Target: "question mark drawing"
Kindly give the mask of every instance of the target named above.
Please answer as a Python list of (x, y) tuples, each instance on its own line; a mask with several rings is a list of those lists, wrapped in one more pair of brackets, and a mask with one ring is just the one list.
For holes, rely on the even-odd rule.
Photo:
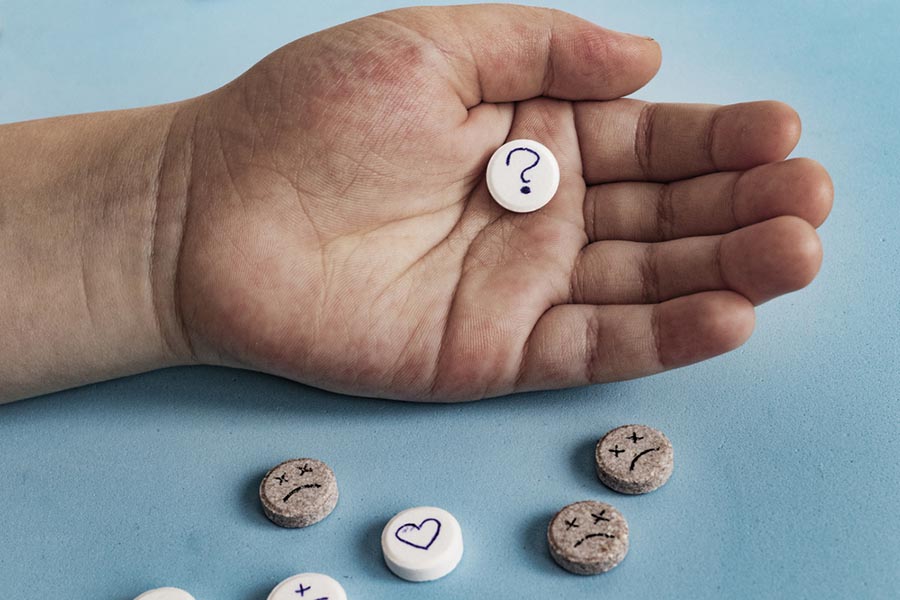
[[(520, 178), (522, 182), (526, 184), (531, 182), (531, 180), (525, 178), (525, 173), (539, 164), (541, 156), (536, 151), (526, 147), (518, 147), (509, 151), (505, 159), (506, 166), (510, 166), (510, 160), (513, 154), (519, 151), (524, 151), (534, 155), (534, 162), (520, 172)], [(521, 194), (527, 194), (531, 193), (531, 189), (528, 185), (524, 185), (520, 189)]]
[[(485, 176), (488, 191), (496, 203), (509, 211), (519, 213), (526, 213), (535, 211), (546, 205), (556, 194), (560, 181), (560, 169), (556, 158), (548, 147), (535, 140), (522, 138), (506, 142), (492, 153), (487, 165)], [(532, 170), (539, 166), (537, 176)]]

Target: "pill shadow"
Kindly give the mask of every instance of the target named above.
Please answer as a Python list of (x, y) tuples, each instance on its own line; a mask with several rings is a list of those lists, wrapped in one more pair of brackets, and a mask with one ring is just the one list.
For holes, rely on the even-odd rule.
[(367, 576), (387, 580), (392, 580), (393, 576), (389, 571), (383, 560), (381, 546), (381, 534), (385, 524), (384, 518), (370, 520), (361, 531), (359, 541), (355, 546), (356, 564), (364, 571)]
[(268, 596), (271, 592), (273, 586), (269, 585), (257, 585), (251, 594), (246, 595), (244, 600), (267, 600)]
[(522, 544), (525, 554), (531, 567), (542, 572), (555, 575), (559, 574), (559, 568), (555, 563), (549, 553), (547, 539), (547, 528), (553, 514), (541, 512), (533, 515), (523, 523), (521, 532)]
[(581, 440), (572, 450), (570, 464), (575, 474), (586, 483), (592, 484), (597, 482), (597, 478), (595, 464), (595, 450), (598, 439), (593, 437)]
[(262, 509), (259, 497), (259, 486), (265, 472), (255, 473), (247, 477), (240, 486), (239, 495), (239, 504), (241, 514), (254, 524), (262, 527), (271, 526)]

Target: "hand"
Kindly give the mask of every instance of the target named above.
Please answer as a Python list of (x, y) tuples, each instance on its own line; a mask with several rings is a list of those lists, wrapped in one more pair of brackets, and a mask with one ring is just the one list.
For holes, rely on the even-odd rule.
[[(643, 86), (658, 70), (661, 50), (652, 40), (608, 31), (559, 11), (510, 6), (398, 9), (305, 37), (277, 51), (221, 90), (184, 104), (175, 126), (166, 161), (169, 185), (186, 189), (184, 216), (162, 224), (182, 223), (174, 298), (188, 353), (201, 361), (258, 369), (344, 393), (419, 400), (458, 400), (638, 377), (702, 360), (731, 350), (748, 339), (754, 324), (754, 305), (809, 284), (819, 268), (822, 248), (814, 229), (829, 213), (833, 191), (825, 170), (809, 159), (781, 162), (797, 143), (801, 127), (793, 109), (774, 101), (727, 106), (650, 104), (621, 97)], [(487, 159), (505, 140), (523, 137), (539, 140), (556, 153), (562, 172), (559, 192), (546, 207), (532, 214), (510, 214), (491, 200), (482, 177)]]

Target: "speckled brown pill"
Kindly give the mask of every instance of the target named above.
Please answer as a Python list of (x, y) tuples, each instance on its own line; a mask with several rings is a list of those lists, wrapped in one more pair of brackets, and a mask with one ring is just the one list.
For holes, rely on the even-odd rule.
[(595, 451), (595, 464), (598, 477), (605, 485), (616, 491), (627, 494), (640, 494), (652, 491), (666, 483), (672, 473), (674, 462), (673, 448), (666, 436), (658, 430), (642, 425), (626, 425), (611, 430), (597, 443)]
[(586, 575), (606, 572), (618, 565), (626, 556), (629, 546), (627, 521), (612, 505), (594, 501), (581, 501), (569, 505), (560, 510), (550, 522), (547, 534), (550, 553), (556, 563), (569, 572)]
[(299, 458), (283, 462), (271, 469), (264, 477), (259, 488), (259, 495), (265, 515), (275, 524), (287, 528), (297, 528), (306, 527), (320, 521), (329, 515), (337, 504), (338, 494), (336, 479), (333, 472), (324, 462), (309, 458)]

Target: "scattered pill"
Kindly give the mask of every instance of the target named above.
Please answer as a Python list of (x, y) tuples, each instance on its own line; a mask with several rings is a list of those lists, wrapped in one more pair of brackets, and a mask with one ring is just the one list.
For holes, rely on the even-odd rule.
[(381, 542), (385, 562), (392, 572), (405, 580), (417, 582), (434, 580), (442, 577), (453, 571), (460, 561), (463, 553), (463, 540), (460, 525), (453, 515), (443, 509), (432, 507), (418, 507), (401, 511), (390, 520), (382, 531)]
[(169, 587), (165, 587), (147, 591), (138, 596), (135, 600), (195, 600), (193, 596), (187, 592), (177, 588)]
[(300, 599), (313, 600), (347, 600), (346, 592), (336, 580), (326, 575), (315, 573), (303, 573), (287, 578), (276, 586), (270, 593), (266, 600), (296, 600)]
[(614, 490), (626, 494), (640, 494), (652, 491), (663, 485), (669, 478), (673, 470), (674, 458), (672, 445), (663, 433), (655, 429), (641, 425), (626, 425), (611, 430), (597, 443), (595, 453), (595, 464), (598, 477), (605, 485)]
[(534, 140), (518, 139), (505, 144), (495, 151), (488, 164), (486, 178), (489, 191), (496, 202), (508, 210), (520, 213), (532, 212), (545, 206), (555, 194), (559, 185), (560, 173), (558, 162), (550, 150), (542, 144)]
[(569, 505), (560, 510), (551, 521), (547, 533), (548, 543), (551, 555), (557, 564), (571, 573), (586, 575), (606, 572), (618, 565), (625, 557), (629, 546), (627, 521), (612, 505), (594, 501), (581, 501)]
[(338, 489), (334, 473), (326, 464), (318, 460), (309, 458), (301, 458), (285, 461), (271, 469), (264, 477), (259, 488), (259, 495), (265, 515), (275, 524), (288, 528), (306, 527), (322, 520), (332, 512), (338, 500)]

